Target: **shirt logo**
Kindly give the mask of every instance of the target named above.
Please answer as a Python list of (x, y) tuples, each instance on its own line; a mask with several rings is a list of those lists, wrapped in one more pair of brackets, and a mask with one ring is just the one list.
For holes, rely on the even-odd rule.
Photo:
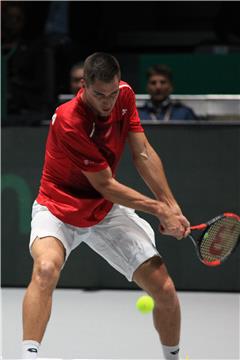
[(91, 165), (95, 164), (95, 162), (87, 159), (83, 159), (85, 160), (83, 161), (85, 165)]
[(123, 108), (122, 111), (122, 116), (123, 116), (127, 113), (127, 109), (125, 108)]
[(52, 117), (52, 125), (54, 125), (57, 115), (56, 112)]

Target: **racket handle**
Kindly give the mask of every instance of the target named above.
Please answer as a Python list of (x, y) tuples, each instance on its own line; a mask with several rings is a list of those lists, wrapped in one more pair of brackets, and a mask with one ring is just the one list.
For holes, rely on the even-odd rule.
[[(205, 223), (193, 226), (190, 226), (190, 229), (193, 230), (202, 230), (206, 228), (207, 226), (207, 224), (203, 224)], [(160, 227), (161, 231), (164, 231), (164, 228), (161, 224)]]
[(191, 230), (202, 230), (206, 228), (207, 226), (207, 224), (203, 224), (205, 223), (193, 226), (190, 227)]

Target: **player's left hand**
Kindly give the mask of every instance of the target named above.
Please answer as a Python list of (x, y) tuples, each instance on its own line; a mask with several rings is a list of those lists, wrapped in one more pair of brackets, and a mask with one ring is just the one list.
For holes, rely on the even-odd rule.
[[(186, 217), (183, 215), (181, 210), (178, 204), (176, 203), (172, 204), (169, 204), (167, 205), (171, 214), (174, 218), (178, 220), (178, 231), (175, 237), (179, 240), (188, 236), (191, 231), (190, 228), (190, 224)], [(160, 226), (160, 231), (164, 234), (168, 234), (167, 228), (166, 230), (165, 227), (161, 226)]]

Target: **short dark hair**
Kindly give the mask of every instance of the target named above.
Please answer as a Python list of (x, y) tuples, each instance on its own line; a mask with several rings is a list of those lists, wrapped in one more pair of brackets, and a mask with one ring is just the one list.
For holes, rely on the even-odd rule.
[(168, 78), (168, 79), (172, 84), (173, 80), (173, 76), (172, 71), (169, 66), (168, 66), (164, 64), (158, 64), (154, 65), (149, 68), (148, 69), (146, 74), (147, 78), (148, 81), (150, 77), (157, 74), (158, 75), (162, 75)]
[(109, 54), (101, 52), (97, 52), (87, 57), (84, 63), (84, 78), (88, 86), (93, 83), (97, 80), (108, 83), (111, 82), (116, 75), (120, 78), (121, 76), (120, 66), (116, 58)]

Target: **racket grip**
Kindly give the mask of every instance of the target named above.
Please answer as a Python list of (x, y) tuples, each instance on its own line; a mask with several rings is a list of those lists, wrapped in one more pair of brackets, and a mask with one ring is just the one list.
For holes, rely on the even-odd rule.
[(190, 227), (191, 230), (202, 230), (206, 228), (207, 226), (207, 224), (203, 224), (205, 223), (193, 226)]

